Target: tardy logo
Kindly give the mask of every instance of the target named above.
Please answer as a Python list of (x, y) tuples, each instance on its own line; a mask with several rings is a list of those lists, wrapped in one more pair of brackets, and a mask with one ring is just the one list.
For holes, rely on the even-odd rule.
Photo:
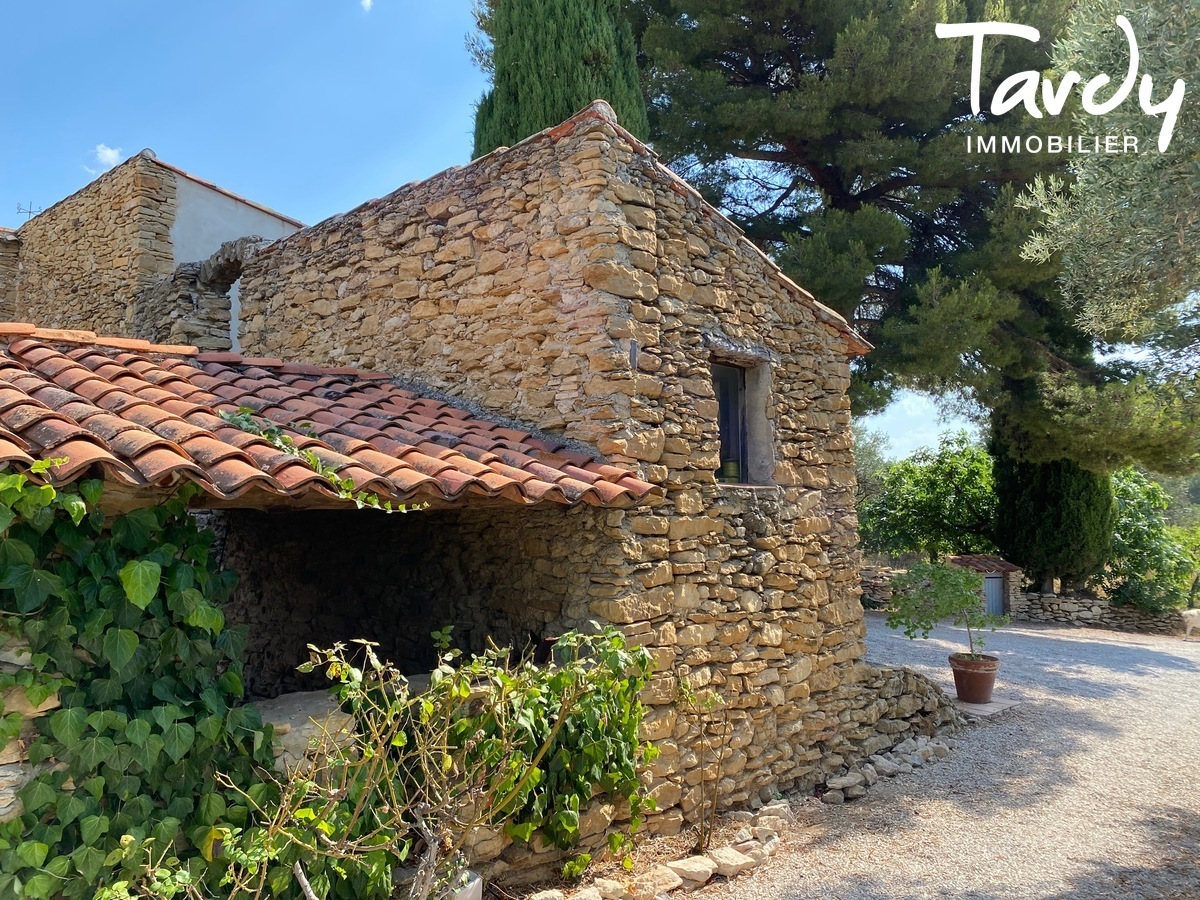
[[(1057, 88), (1037, 71), (1023, 71), (1010, 76), (1000, 83), (991, 99), (990, 112), (998, 117), (1022, 104), (1032, 117), (1040, 119), (1044, 114), (1038, 104), (1040, 83), (1041, 104), (1050, 116), (1060, 115), (1072, 89), (1082, 83), (1081, 105), (1092, 116), (1102, 116), (1114, 110), (1128, 99), (1137, 81), (1141, 62), (1139, 46), (1131, 24), (1124, 15), (1117, 15), (1116, 24), (1124, 32), (1129, 49), (1129, 65), (1125, 78), (1110, 98), (1100, 101), (1096, 95), (1113, 80), (1106, 74), (1098, 74), (1083, 85), (1083, 76), (1073, 70), (1066, 73)], [(984, 39), (989, 36), (1009, 36), (1036, 42), (1042, 37), (1036, 27), (1001, 22), (937, 24), (935, 30), (938, 39), (972, 37), (971, 109), (977, 115), (981, 110), (981, 76)], [(1138, 152), (1136, 136), (1112, 135), (1094, 136), (1094, 143), (1073, 135), (1043, 137), (1035, 134), (1024, 139), (1025, 152), (1103, 152), (1107, 153)], [(1170, 145), (1186, 91), (1184, 80), (1177, 79), (1165, 101), (1154, 103), (1154, 78), (1149, 74), (1143, 74), (1138, 89), (1138, 102), (1145, 115), (1163, 117), (1158, 140), (1159, 153), (1165, 152)], [(1001, 148), (1010, 152), (1020, 148), (1022, 138), (1002, 138)], [(976, 138), (976, 151), (994, 150), (997, 139), (993, 136), (988, 144), (984, 138)], [(973, 148), (968, 137), (968, 152)]]

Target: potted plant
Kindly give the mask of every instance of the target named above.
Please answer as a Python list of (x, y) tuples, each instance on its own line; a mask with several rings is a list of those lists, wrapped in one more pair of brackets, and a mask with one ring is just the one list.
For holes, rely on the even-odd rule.
[(985, 654), (982, 633), (1007, 624), (1008, 617), (988, 614), (984, 608), (982, 575), (968, 570), (939, 563), (919, 563), (893, 581), (892, 607), (886, 622), (889, 627), (902, 631), (911, 639), (918, 637), (927, 638), (937, 623), (946, 620), (967, 630), (968, 652), (956, 652), (949, 656), (958, 698), (968, 703), (986, 703), (990, 701), (1000, 662), (997, 657)]

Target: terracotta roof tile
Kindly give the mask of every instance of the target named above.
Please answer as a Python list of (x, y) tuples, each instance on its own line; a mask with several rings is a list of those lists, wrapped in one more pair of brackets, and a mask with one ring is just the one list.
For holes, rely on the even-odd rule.
[(95, 474), (130, 485), (167, 485), (190, 479), (216, 497), (255, 507), (269, 494), (327, 505), (337, 494), (328, 479), (301, 458), (223, 420), (218, 413), (250, 407), (264, 424), (273, 424), (357, 489), (399, 502), (430, 497), (456, 502), (483, 495), (525, 504), (544, 502), (623, 506), (634, 505), (659, 489), (582, 451), (567, 449), (557, 440), (493, 422), (443, 400), (427, 398), (392, 383), (389, 376), (348, 367), (330, 368), (116, 338), (99, 338), (90, 332), (47, 330), (11, 323), (0, 325), (0, 461), (25, 469), (37, 458), (67, 457), (68, 462), (51, 470), (51, 480), (62, 482)]
[(995, 573), (1004, 574), (1021, 572), (1020, 567), (997, 556), (984, 554), (962, 554), (948, 557), (948, 562), (956, 566), (986, 574)]

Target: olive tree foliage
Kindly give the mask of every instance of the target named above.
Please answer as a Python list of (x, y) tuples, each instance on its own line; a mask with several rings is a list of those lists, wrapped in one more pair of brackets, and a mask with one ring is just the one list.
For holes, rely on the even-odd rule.
[(1131, 467), (1114, 473), (1112, 479), (1117, 511), (1117, 518), (1109, 561), (1097, 581), (1117, 604), (1137, 606), (1154, 612), (1183, 606), (1188, 599), (1197, 575), (1197, 560), (1184, 535), (1175, 536), (1164, 516), (1170, 504), (1169, 495), (1162, 487)]
[(963, 432), (944, 437), (937, 449), (921, 448), (908, 458), (890, 464), (882, 470), (880, 491), (863, 502), (858, 512), (863, 546), (870, 551), (894, 554), (921, 553), (936, 561), (945, 554), (991, 552), (995, 549), (992, 536), (996, 507), (991, 458), (983, 447)]
[(878, 497), (882, 491), (884, 473), (888, 467), (891, 447), (889, 438), (884, 432), (866, 427), (856, 422), (852, 427), (855, 457), (856, 493), (856, 502), (860, 508), (868, 501)]
[(1058, 77), (1070, 70), (1078, 71), (1085, 80), (1098, 73), (1110, 73), (1117, 83), (1129, 65), (1128, 39), (1115, 22), (1118, 14), (1128, 17), (1141, 54), (1141, 72), (1153, 76), (1153, 102), (1163, 102), (1181, 78), (1188, 89), (1169, 147), (1158, 150), (1165, 117), (1144, 114), (1135, 91), (1127, 101), (1099, 119), (1080, 109), (1075, 112), (1075, 132), (1137, 135), (1141, 152), (1124, 154), (1080, 154), (1070, 161), (1071, 183), (1055, 178), (1036, 180), (1031, 200), (1047, 214), (1046, 225), (1026, 246), (1025, 256), (1043, 262), (1061, 254), (1061, 282), (1067, 301), (1078, 310), (1081, 323), (1091, 332), (1131, 337), (1162, 330), (1161, 316), (1170, 318), (1195, 310), (1200, 283), (1200, 160), (1200, 109), (1194, 95), (1200, 88), (1200, 5), (1193, 0), (1148, 0), (1134, 5), (1122, 0), (1081, 0), (1075, 6), (1065, 32), (1055, 46), (1053, 58)]

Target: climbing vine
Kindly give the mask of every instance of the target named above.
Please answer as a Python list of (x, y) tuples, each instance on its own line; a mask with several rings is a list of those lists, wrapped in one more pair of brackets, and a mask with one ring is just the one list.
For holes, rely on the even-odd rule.
[[(359, 508), (371, 508), (390, 513), (412, 511), (425, 508), (427, 504), (416, 505), (394, 504), (389, 500), (382, 500), (376, 495), (357, 489), (352, 479), (341, 478), (336, 467), (326, 465), (314, 451), (299, 447), (283, 427), (267, 420), (256, 418), (253, 410), (247, 407), (240, 407), (236, 412), (220, 411), (219, 416), (230, 424), (248, 433), (262, 437), (277, 449), (303, 461), (331, 484), (340, 498), (354, 503)], [(306, 423), (296, 423), (291, 426), (294, 430), (314, 436)]]
[[(134, 510), (107, 522), (96, 507), (102, 488), (95, 480), (61, 492), (19, 474), (0, 473), (0, 626), (6, 645), (28, 645), (29, 663), (15, 678), (30, 705), (39, 705), (57, 691), (62, 706), (39, 720), (26, 754), (38, 774), (18, 792), (24, 811), (19, 818), (0, 827), (0, 898), (88, 897), (142, 862), (129, 859), (128, 847), (145, 843), (177, 853), (186, 878), (203, 881), (217, 823), (246, 823), (251, 810), (242, 792), (256, 784), (255, 768), (272, 766), (271, 736), (252, 707), (242, 706), (241, 635), (227, 628), (219, 604), (233, 586), (233, 575), (219, 571), (209, 556), (211, 534), (198, 530), (185, 508), (186, 492), (157, 507)], [(13, 738), (13, 716), (4, 716), (4, 737)], [(35, 465), (33, 475), (45, 471), (51, 462)]]
[[(459, 877), (471, 836), (481, 827), (502, 827), (515, 839), (529, 841), (537, 830), (556, 846), (570, 848), (580, 839), (580, 815), (597, 790), (628, 800), (634, 829), (648, 807), (638, 769), (656, 752), (637, 738), (644, 710), (638, 698), (652, 671), (648, 651), (629, 648), (613, 629), (591, 638), (569, 633), (558, 639), (552, 664), (540, 667), (496, 647), (471, 658), (449, 648), (445, 633), (429, 689), (419, 694), (365, 642), (358, 658), (339, 647), (315, 653), (312, 665), (325, 669), (354, 724), (351, 740), (314, 747), (308, 770), (275, 772), (272, 731), (243, 700), (241, 633), (228, 628), (220, 606), (236, 580), (210, 559), (211, 533), (198, 529), (186, 506), (192, 487), (160, 505), (106, 519), (98, 508), (103, 485), (93, 480), (62, 491), (30, 480), (59, 461), (47, 461), (27, 475), (0, 472), (0, 647), (25, 656), (24, 668), (0, 679), (6, 700), (19, 688), (34, 710), (57, 697), (58, 709), (34, 720), (37, 733), (21, 735), (24, 714), (0, 709), (0, 749), (20, 735), (35, 776), (18, 791), (23, 812), (0, 828), (0, 897), (122, 900), (251, 896), (389, 897), (394, 869), (416, 851), (420, 861), (412, 897), (439, 896)], [(573, 872), (587, 864), (586, 854), (572, 863)]]

